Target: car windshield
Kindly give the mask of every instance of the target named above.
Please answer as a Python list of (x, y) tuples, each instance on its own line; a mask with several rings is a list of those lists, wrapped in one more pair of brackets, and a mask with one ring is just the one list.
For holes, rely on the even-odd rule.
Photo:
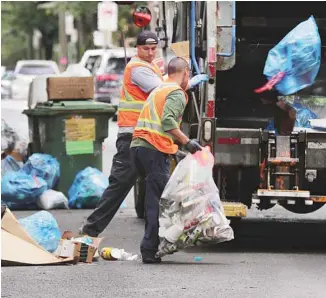
[(23, 65), (20, 69), (18, 73), (24, 75), (40, 75), (55, 74), (55, 73), (54, 69), (50, 66), (44, 65)]
[[(116, 57), (108, 59), (107, 65), (105, 69), (105, 73), (123, 74), (125, 67), (125, 58), (114, 58)], [(129, 62), (131, 58), (127, 58), (127, 62)]]

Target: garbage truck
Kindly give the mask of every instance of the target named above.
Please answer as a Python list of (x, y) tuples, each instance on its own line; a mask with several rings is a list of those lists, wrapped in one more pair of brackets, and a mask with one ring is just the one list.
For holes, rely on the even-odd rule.
[[(309, 124), (305, 127), (294, 125), (298, 119), (291, 118), (293, 105), (287, 105), (288, 101), (304, 103), (317, 118), (326, 120), (326, 58), (325, 45), (321, 46), (321, 62), (319, 72), (313, 84), (279, 101), (279, 94), (272, 95), (277, 97), (274, 103), (266, 104), (266, 97), (274, 91), (259, 94), (255, 93), (255, 89), (267, 83), (263, 71), (268, 52), (290, 31), (301, 22), (313, 15), (318, 25), (321, 42), (326, 40), (326, 12), (322, 2), (274, 2), (256, 1), (252, 2), (208, 1), (159, 1), (155, 9), (156, 15), (156, 29), (164, 57), (168, 59), (173, 44), (189, 41), (189, 58), (193, 74), (204, 73), (209, 74), (209, 82), (189, 92), (190, 98), (182, 123), (182, 129), (191, 138), (198, 139), (202, 146), (209, 147), (215, 158), (215, 165), (212, 174), (220, 193), (226, 215), (232, 218), (246, 217), (248, 208), (269, 209), (277, 204), (294, 213), (309, 213), (320, 209), (326, 202), (326, 131), (312, 128)], [(134, 189), (136, 213), (140, 217), (144, 216), (144, 180), (140, 178)], [(283, 121), (290, 123), (286, 129), (282, 128)], [(269, 124), (279, 125), (278, 130)], [(298, 118), (300, 110), (296, 112), (294, 117)]]

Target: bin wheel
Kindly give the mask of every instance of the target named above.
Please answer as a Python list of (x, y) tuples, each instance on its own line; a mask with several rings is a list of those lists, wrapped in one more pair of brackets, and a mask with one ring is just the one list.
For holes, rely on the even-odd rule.
[(143, 219), (145, 215), (145, 180), (142, 178), (138, 178), (134, 186), (134, 196), (135, 210), (138, 218), (139, 218)]

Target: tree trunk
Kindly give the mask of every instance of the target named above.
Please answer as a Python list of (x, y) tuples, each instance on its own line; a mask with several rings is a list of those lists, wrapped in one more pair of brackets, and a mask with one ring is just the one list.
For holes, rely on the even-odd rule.
[(52, 60), (53, 52), (53, 41), (52, 36), (48, 36), (43, 34), (42, 39), (42, 47), (44, 50), (44, 55), (45, 60)]
[(77, 24), (78, 38), (78, 60), (80, 60), (82, 56), (85, 51), (85, 37), (84, 26), (82, 18), (81, 17), (77, 19)]
[(27, 36), (27, 42), (28, 44), (27, 43), (28, 55), (28, 59), (32, 60), (34, 59), (34, 55), (33, 40), (33, 32), (34, 31), (30, 32), (29, 33)]

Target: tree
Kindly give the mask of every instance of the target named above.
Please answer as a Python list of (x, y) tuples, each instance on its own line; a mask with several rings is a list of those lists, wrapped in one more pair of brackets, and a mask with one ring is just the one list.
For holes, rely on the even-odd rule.
[(58, 21), (56, 16), (50, 12), (38, 8), (39, 1), (4, 1), (1, 6), (2, 14), (2, 21), (6, 23), (11, 29), (17, 32), (21, 32), (25, 34), (27, 42), (28, 58), (32, 59), (34, 57), (33, 44), (33, 35), (34, 29), (38, 29), (42, 33), (41, 46), (43, 48), (45, 59), (52, 60), (53, 46), (58, 37)]

